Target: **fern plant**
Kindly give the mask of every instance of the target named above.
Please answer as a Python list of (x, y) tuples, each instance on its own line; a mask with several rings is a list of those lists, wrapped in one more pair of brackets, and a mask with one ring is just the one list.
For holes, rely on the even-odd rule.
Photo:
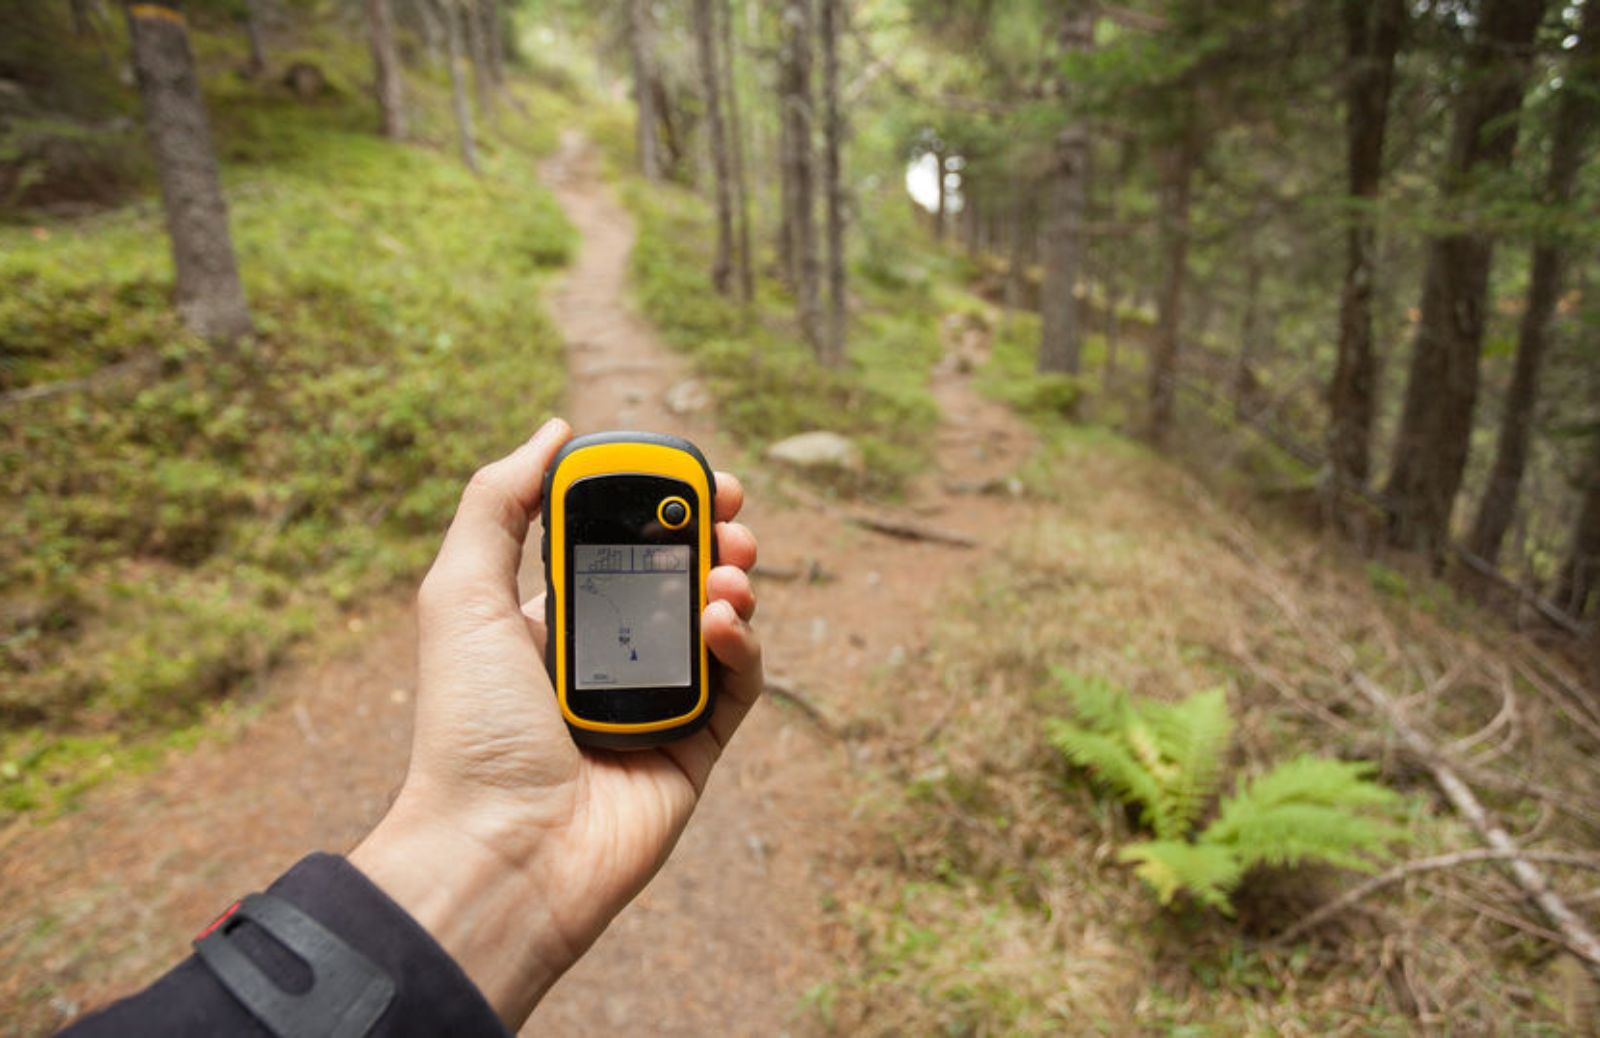
[(1201, 691), (1173, 704), (1136, 697), (1102, 679), (1058, 670), (1055, 675), (1072, 703), (1073, 721), (1055, 718), (1046, 721), (1048, 738), (1073, 764), (1089, 771), (1123, 800), (1134, 803), (1154, 837), (1125, 846), (1119, 854), (1167, 905), (1182, 891), (1198, 903), (1232, 914), (1231, 895), (1248, 871), (1257, 866), (1287, 867), (1316, 862), (1367, 872), (1404, 833), (1389, 820), (1400, 796), (1371, 779), (1372, 765), (1303, 755), (1282, 763), (1264, 775), (1239, 780), (1202, 831), (1194, 831), (1220, 793), (1234, 726), (1222, 688)]

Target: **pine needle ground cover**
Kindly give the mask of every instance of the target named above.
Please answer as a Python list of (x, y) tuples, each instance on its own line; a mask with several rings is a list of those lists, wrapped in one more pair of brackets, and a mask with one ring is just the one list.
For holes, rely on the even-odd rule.
[[(334, 84), (329, 97), (305, 103), (235, 77), (237, 32), (222, 40), (198, 35), (238, 256), (258, 331), (227, 352), (185, 335), (170, 307), (171, 272), (159, 201), (148, 193), (123, 208), (70, 220), (23, 214), (0, 230), (0, 389), (17, 390), (90, 375), (132, 360), (137, 373), (0, 410), (0, 817), (56, 807), (123, 766), (157, 760), (162, 746), (196, 739), (245, 679), (365, 597), (414, 578), (431, 556), (461, 486), (476, 466), (511, 448), (553, 410), (563, 384), (561, 345), (539, 310), (539, 284), (570, 254), (574, 235), (536, 175), (536, 160), (552, 141), (536, 118), (506, 124), (486, 141), (486, 176), (466, 174), (450, 149), (440, 82), (411, 83), (421, 142), (402, 146), (377, 139), (362, 70), (369, 61), (358, 39), (306, 46)], [(547, 100), (524, 89), (524, 105)]]
[[(1517, 902), (1514, 886), (1490, 864), (1396, 885), (1286, 946), (1272, 938), (1364, 877), (1328, 866), (1260, 870), (1229, 893), (1232, 918), (1181, 895), (1164, 907), (1121, 852), (1156, 833), (1154, 822), (1064, 758), (1051, 730), (1086, 723), (1057, 673), (1089, 674), (1175, 709), (1192, 689), (1222, 688), (1233, 716), (1215, 791), (1273, 796), (1258, 780), (1308, 753), (1331, 762), (1292, 765), (1288, 778), (1323, 780), (1300, 769), (1334, 767), (1341, 783), (1362, 780), (1353, 761), (1374, 760), (1372, 778), (1404, 798), (1374, 793), (1375, 840), (1406, 859), (1477, 845), (1469, 829), (1438, 806), (1424, 772), (1385, 750), (1380, 728), (1341, 700), (1342, 677), (1319, 666), (1258, 590), (1261, 563), (1234, 552), (1232, 521), (1182, 469), (1100, 429), (1054, 433), (1025, 474), (1026, 494), (1041, 507), (1037, 522), (1013, 533), (999, 561), (975, 577), (923, 652), (892, 671), (838, 723), (871, 739), (855, 876), (827, 904), (846, 962), (806, 999), (815, 1019), (840, 1034), (1413, 1034), (1420, 1017), (1451, 1033), (1562, 1033), (1569, 962), (1514, 927), (1485, 919), (1472, 905)], [(1364, 667), (1394, 688), (1406, 688), (1410, 666), (1435, 675), (1489, 650), (1491, 634), (1456, 632), (1371, 590), (1358, 563), (1318, 555), (1317, 542), (1293, 524), (1253, 530), (1259, 552), (1293, 574), (1294, 591), (1359, 651)], [(1545, 781), (1578, 773), (1585, 746), (1530, 691), (1519, 699), (1526, 735), (1542, 749), (1515, 759)], [(1467, 735), (1488, 723), (1502, 704), (1469, 669), (1432, 721), (1446, 735)], [(1501, 794), (1496, 807), (1525, 832), (1543, 818), (1543, 845), (1583, 846), (1594, 837), (1573, 820)], [(1190, 833), (1225, 824), (1218, 803), (1206, 800)], [(1560, 882), (1580, 891), (1593, 880), (1570, 870)]]

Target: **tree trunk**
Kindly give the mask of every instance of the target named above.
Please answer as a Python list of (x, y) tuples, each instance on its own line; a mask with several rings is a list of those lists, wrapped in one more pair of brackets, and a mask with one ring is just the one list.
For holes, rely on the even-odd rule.
[(429, 69), (435, 69), (440, 64), (443, 32), (434, 4), (435, 0), (412, 0), (412, 8), (421, 27)]
[(1260, 308), (1261, 285), (1264, 277), (1265, 265), (1259, 254), (1251, 252), (1246, 261), (1246, 295), (1240, 330), (1240, 345), (1233, 378), (1232, 399), (1235, 418), (1243, 420), (1255, 410), (1257, 383), (1254, 366), (1258, 356), (1261, 323)]
[[(73, 24), (74, 34), (80, 39), (89, 37), (94, 34), (93, 20), (89, 8), (89, 0), (71, 0), (70, 8)], [(252, 45), (254, 45), (254, 34), (252, 25)]]
[(1195, 103), (1191, 94), (1186, 100), (1187, 117), (1183, 119), (1180, 139), (1169, 145), (1163, 165), (1160, 208), (1160, 227), (1166, 269), (1158, 301), (1158, 319), (1151, 351), (1148, 381), (1149, 413), (1146, 437), (1157, 447), (1165, 446), (1173, 420), (1182, 322), (1182, 303), (1187, 271), (1193, 174), (1198, 158), (1199, 141), (1194, 123)]
[[(1526, 307), (1520, 324), (1513, 376), (1504, 405), (1493, 466), (1469, 540), (1469, 549), (1491, 563), (1498, 561), (1504, 536), (1515, 512), (1529, 447), (1538, 393), (1539, 374), (1550, 337), (1551, 322), (1561, 291), (1566, 257), (1564, 244), (1546, 240), (1535, 244)], [(1564, 83), (1557, 102), (1542, 202), (1548, 207), (1566, 214), (1596, 119), (1595, 91), (1600, 88), (1596, 65), (1600, 54), (1600, 26), (1586, 4), (1580, 11), (1579, 41), (1563, 74)]]
[(1555, 603), (1573, 616), (1581, 618), (1587, 614), (1591, 598), (1600, 587), (1600, 431), (1594, 431), (1590, 438), (1590, 453), (1583, 479), (1581, 503), (1566, 563), (1563, 569)]
[(787, 138), (788, 239), (801, 334), (815, 351), (821, 349), (821, 322), (819, 292), (819, 271), (814, 214), (814, 180), (812, 131), (811, 49), (813, 34), (809, 0), (784, 0), (780, 54), (780, 97)]
[(375, 90), (381, 116), (381, 129), (384, 136), (393, 139), (404, 139), (407, 133), (407, 125), (401, 64), (395, 41), (393, 18), (388, 0), (365, 0), (369, 39), (376, 77)]
[(486, 28), (486, 44), (488, 56), (488, 68), (494, 89), (498, 91), (504, 87), (505, 77), (506, 38), (503, 29), (503, 19), (504, 11), (500, 0), (483, 0), (483, 17)]
[(461, 20), (456, 0), (438, 0), (440, 13), (444, 21), (448, 61), (452, 92), (452, 107), (458, 131), (459, 146), (464, 163), (474, 174), (481, 172), (477, 156), (472, 113), (461, 67), (462, 53)]
[[(1451, 514), (1467, 460), (1479, 379), (1479, 363), (1493, 240), (1485, 233), (1450, 233), (1430, 242), (1421, 307), (1392, 471), (1386, 491), (1396, 510), (1390, 519), (1390, 541), (1397, 547), (1423, 550), (1442, 566), (1449, 541)], [(1467, 191), (1467, 180), (1508, 168), (1518, 135), (1517, 118), (1531, 60), (1533, 39), (1545, 0), (1484, 0), (1464, 71), (1466, 85), (1458, 101), (1449, 160), (1440, 187), (1446, 203)]]
[(742, 124), (740, 115), (732, 22), (733, 10), (730, 0), (720, 0), (721, 32), (724, 78), (724, 92), (728, 105), (728, 126), (734, 195), (734, 210), (736, 242), (736, 280), (740, 301), (747, 303), (754, 299), (753, 272)]
[(183, 14), (174, 2), (126, 3), (134, 69), (146, 113), (149, 136), (159, 175), (175, 267), (177, 308), (186, 325), (200, 336), (227, 341), (251, 331), (251, 323), (235, 260), (226, 207)]
[(1007, 275), (1004, 290), (1004, 306), (1007, 318), (1025, 306), (1025, 280), (1026, 276), (1025, 243), (1025, 203), (1023, 199), (1024, 191), (1020, 177), (1012, 177), (1012, 202), (1007, 211)]
[(493, 121), (497, 113), (497, 93), (489, 67), (488, 49), (481, 8), (477, 0), (460, 0), (464, 8), (468, 49), (472, 67), (472, 75), (475, 95), (480, 111)]
[(633, 89), (636, 106), (636, 156), (641, 175), (648, 181), (658, 181), (661, 174), (660, 151), (654, 92), (654, 28), (650, 0), (628, 0), (630, 46), (633, 69)]
[(1087, 196), (1088, 137), (1082, 127), (1074, 126), (1062, 131), (1056, 138), (1052, 166), (1048, 178), (1048, 223), (1045, 228), (1043, 279), (1040, 292), (1041, 336), (1036, 369), (1041, 373), (1076, 374), (1080, 371), (1081, 342), (1076, 293), (1083, 263), (1084, 245), (1082, 233)]
[[(262, 29), (263, 15), (262, 8), (263, 0), (245, 0), (246, 25), (250, 54), (247, 70), (250, 78), (259, 78), (267, 72), (268, 64)], [(80, 0), (75, 0), (74, 8), (81, 6)]]
[(717, 55), (715, 43), (714, 0), (694, 0), (694, 30), (699, 61), (709, 149), (714, 178), (714, 203), (716, 227), (715, 251), (712, 269), (712, 284), (719, 294), (727, 295), (731, 287), (733, 236), (732, 201), (729, 160), (722, 117)]
[(845, 223), (846, 202), (842, 171), (842, 151), (846, 130), (840, 95), (839, 72), (839, 40), (846, 29), (848, 16), (844, 0), (821, 0), (821, 36), (823, 60), (823, 93), (825, 101), (824, 150), (824, 191), (826, 211), (828, 305), (827, 324), (819, 359), (830, 367), (842, 366), (845, 360), (847, 309)]
[(1370, 473), (1371, 440), (1376, 404), (1377, 363), (1374, 350), (1372, 317), (1376, 236), (1373, 209), (1379, 197), (1385, 132), (1396, 58), (1406, 22), (1405, 0), (1342, 0), (1346, 39), (1345, 85), (1348, 194), (1354, 209), (1346, 236), (1347, 261), (1340, 304), (1337, 365), (1329, 390), (1330, 419), (1328, 448), (1336, 487), (1365, 487)]
[(948, 206), (946, 175), (946, 157), (942, 146), (931, 151), (936, 164), (936, 175), (937, 197), (933, 220), (935, 239), (942, 242), (945, 235)]

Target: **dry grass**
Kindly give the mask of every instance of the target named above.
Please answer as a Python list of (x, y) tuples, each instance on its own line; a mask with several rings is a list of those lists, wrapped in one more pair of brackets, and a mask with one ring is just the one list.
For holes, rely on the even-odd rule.
[[(1544, 924), (1493, 863), (1419, 875), (1388, 889), (1287, 948), (1269, 939), (1352, 882), (1333, 870), (1255, 876), (1241, 893), (1237, 921), (1188, 909), (1163, 913), (1113, 854), (1133, 834), (1128, 814), (1084, 784), (1042, 740), (1040, 717), (1065, 710), (1047, 674), (1051, 664), (1105, 676), (1142, 694), (1174, 697), (1221, 682), (1240, 721), (1234, 763), (1248, 773), (1302, 749), (1379, 761), (1384, 780), (1411, 795), (1409, 856), (1475, 846), (1474, 836), (1438, 802), (1419, 763), (1401, 755), (1300, 630), (1286, 620), (1264, 589), (1286, 590), (1321, 629), (1355, 647), (1364, 669), (1396, 695), (1461, 762), (1480, 793), (1525, 845), (1592, 852), (1600, 843), (1598, 744), (1560, 710), (1560, 689), (1537, 691), (1523, 672), (1559, 684), (1528, 643), (1457, 603), (1445, 611), (1394, 593), (1339, 547), (1292, 526), (1251, 528), (1173, 466), (1097, 434), (1066, 434), (1026, 474), (1032, 494), (1047, 501), (1042, 521), (1013, 533), (999, 563), (981, 575), (925, 653), (910, 660), (859, 713), (877, 791), (862, 810), (864, 859), (836, 914), (852, 961), (814, 1001), (839, 1031), (877, 1033), (1124, 1033), (1133, 1028), (1190, 1033), (1581, 1033), (1593, 1023), (1594, 982), (1537, 932)], [(1577, 893), (1594, 875), (1553, 869), (1558, 886)], [(1600, 897), (1580, 904), (1594, 918)]]

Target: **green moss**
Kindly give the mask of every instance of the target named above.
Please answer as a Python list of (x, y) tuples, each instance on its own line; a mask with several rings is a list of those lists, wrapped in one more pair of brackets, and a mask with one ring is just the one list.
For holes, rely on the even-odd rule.
[[(52, 802), (99, 774), (102, 750), (119, 763), (132, 748), (184, 729), (241, 681), (352, 602), (420, 573), (470, 471), (515, 444), (554, 408), (563, 384), (560, 342), (538, 307), (540, 280), (572, 255), (575, 234), (536, 175), (537, 158), (555, 145), (552, 129), (517, 118), (484, 135), (485, 176), (468, 175), (450, 149), (389, 143), (371, 134), (370, 98), (342, 81), (370, 60), (348, 41), (319, 45), (311, 29), (306, 52), (320, 60), (337, 90), (311, 105), (288, 100), (277, 85), (212, 74), (207, 81), (236, 247), (257, 333), (224, 350), (188, 336), (171, 310), (171, 270), (160, 210), (153, 200), (72, 222), (32, 215), (25, 226), (0, 227), (0, 342), (6, 343), (0, 391), (89, 376), (125, 360), (142, 362), (132, 374), (1, 411), (0, 418), (0, 720), (12, 777), (0, 781), (0, 815)], [(419, 133), (448, 127), (439, 83), (412, 84)], [(195, 34), (203, 65), (226, 68), (238, 42)], [(569, 104), (522, 86), (523, 104), (535, 113)]]

